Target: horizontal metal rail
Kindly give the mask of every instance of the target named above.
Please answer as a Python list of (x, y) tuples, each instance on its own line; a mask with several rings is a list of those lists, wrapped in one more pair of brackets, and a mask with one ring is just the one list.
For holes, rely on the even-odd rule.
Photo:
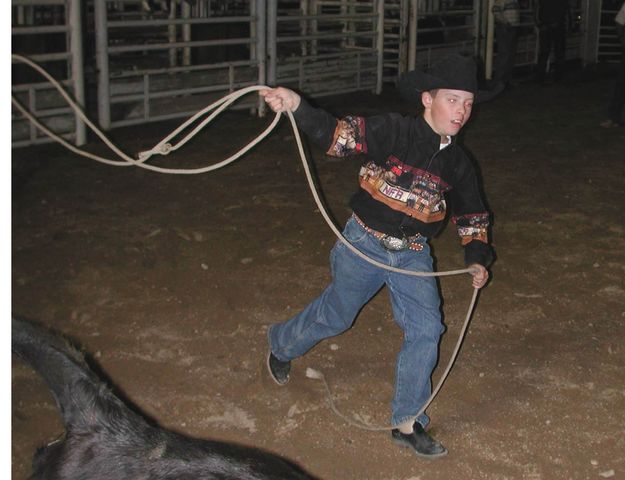
[(283, 59), (285, 63), (296, 63), (301, 61), (308, 62), (306, 61), (331, 60), (341, 59), (347, 57), (351, 58), (357, 55), (363, 56), (365, 54), (369, 54), (373, 55), (377, 54), (377, 50), (369, 47), (350, 46), (347, 50), (340, 52), (331, 52), (313, 55), (309, 55), (304, 57), (287, 58)]
[(12, 27), (11, 32), (12, 35), (28, 35), (37, 34), (60, 33), (66, 33), (72, 30), (68, 25), (43, 25), (41, 26), (24, 26)]
[(243, 60), (242, 61), (226, 62), (211, 64), (205, 64), (175, 67), (153, 68), (134, 70), (130, 70), (121, 72), (114, 75), (114, 79), (142, 76), (146, 74), (151, 75), (159, 75), (203, 71), (220, 70), (241, 67), (255, 67), (259, 66), (259, 60), (251, 60), (247, 61)]
[(125, 103), (133, 101), (142, 100), (147, 96), (150, 99), (157, 99), (168, 98), (178, 96), (184, 96), (203, 93), (217, 92), (226, 90), (231, 91), (239, 89), (248, 86), (255, 85), (256, 81), (241, 81), (225, 84), (200, 87), (188, 87), (183, 89), (179, 89), (158, 91), (142, 91), (141, 93), (131, 94), (116, 95), (111, 98), (111, 103)]
[(473, 44), (474, 39), (468, 39), (466, 40), (446, 43), (444, 44), (436, 44), (424, 46), (417, 46), (417, 51), (422, 51), (445, 50), (449, 50), (451, 51), (459, 49), (456, 47), (464, 47), (468, 44)]
[[(157, 115), (142, 116), (138, 119), (143, 123), (149, 123), (158, 122), (176, 119), (184, 117), (189, 117), (197, 113), (197, 108), (173, 113)], [(122, 127), (134, 125), (138, 123), (137, 118), (127, 118), (129, 119), (114, 121), (115, 127)], [(244, 109), (248, 110), (255, 107), (257, 103), (249, 102), (243, 102), (240, 104), (232, 105), (228, 108), (235, 110)]]
[(349, 2), (344, 0), (321, 0), (316, 2), (319, 7), (326, 6), (332, 6), (353, 7), (366, 7), (371, 8), (375, 6), (375, 2), (353, 1)]
[(150, 28), (151, 27), (178, 25), (216, 24), (248, 23), (256, 19), (252, 16), (241, 16), (237, 17), (218, 17), (200, 18), (178, 19), (161, 19), (139, 20), (114, 20), (108, 21), (108, 26), (112, 28), (141, 27), (146, 27), (146, 22)]
[(476, 14), (475, 10), (471, 9), (464, 10), (454, 10), (431, 12), (419, 12), (418, 15), (419, 18), (430, 17), (434, 16), (435, 17), (458, 16), (467, 16)]
[[(198, 112), (195, 110), (187, 110), (176, 113), (154, 116), (147, 118), (141, 118), (141, 123), (149, 123), (160, 122), (182, 118), (189, 117)], [(125, 120), (115, 121), (115, 127), (125, 127), (130, 126), (137, 125), (137, 119), (129, 119)], [(242, 109), (240, 108), (248, 109), (253, 108), (254, 104), (248, 103), (250, 104), (228, 107), (234, 109)]]
[(330, 14), (307, 15), (287, 16), (277, 16), (276, 21), (285, 23), (293, 21), (294, 22), (298, 22), (310, 20), (326, 20), (334, 22), (338, 22), (342, 20), (371, 20), (377, 18), (377, 13), (363, 13), (361, 14), (355, 13), (349, 14)]
[(137, 0), (96, 0), (98, 1), (102, 1), (106, 4), (107, 3), (124, 4), (128, 4), (137, 5), (141, 3)]
[[(67, 114), (73, 115), (74, 111), (71, 107), (66, 107), (48, 108), (39, 110), (34, 107), (30, 107), (29, 110), (35, 115), (39, 118), (56, 117)], [(20, 115), (21, 116), (12, 116), (13, 120), (24, 121), (28, 121)]]
[(147, 44), (141, 44), (117, 46), (109, 46), (106, 50), (110, 53), (123, 53), (144, 51), (165, 50), (170, 50), (174, 48), (197, 47), (212, 46), (240, 45), (251, 44), (253, 39), (246, 38), (244, 39), (224, 39), (200, 41), (178, 42)]
[(67, 60), (71, 58), (71, 52), (60, 52), (56, 53), (33, 54), (27, 55), (29, 59), (37, 63), (43, 63), (49, 61), (60, 61)]
[(350, 38), (367, 37), (377, 37), (377, 32), (372, 31), (370, 32), (342, 32), (327, 34), (314, 34), (308, 35), (277, 37), (276, 41), (278, 43), (297, 42), (307, 40), (326, 40)]
[[(44, 82), (34, 82), (36, 83), (22, 84), (12, 86), (12, 91), (18, 93), (25, 92), (33, 90), (54, 90), (54, 87), (50, 83)], [(65, 87), (71, 87), (72, 83), (71, 80), (64, 79), (66, 80), (57, 80), (59, 84)]]
[[(377, 69), (377, 65), (370, 67), (359, 68), (345, 69), (341, 70), (341, 76), (350, 76), (351, 74), (355, 74), (365, 72), (369, 72), (374, 73)], [(307, 81), (312, 80), (317, 80), (327, 78), (336, 74), (334, 72), (318, 73), (316, 74), (307, 72), (307, 77), (303, 80)], [(299, 81), (300, 76), (281, 76), (280, 79), (283, 82), (292, 82)], [(375, 81), (375, 77), (373, 80)]]
[(57, 5), (66, 6), (66, 0), (12, 0), (12, 6), (59, 6)]
[(461, 25), (457, 26), (447, 26), (443, 27), (423, 28), (418, 29), (418, 33), (444, 32), (452, 31), (467, 30), (474, 30), (476, 26), (472, 25)]

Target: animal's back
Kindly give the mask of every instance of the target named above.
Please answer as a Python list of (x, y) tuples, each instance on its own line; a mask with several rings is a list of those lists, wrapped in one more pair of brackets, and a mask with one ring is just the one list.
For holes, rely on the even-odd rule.
[(52, 390), (67, 431), (62, 439), (41, 449), (34, 458), (32, 480), (179, 480), (294, 480), (311, 478), (291, 463), (279, 457), (256, 449), (220, 442), (193, 438), (167, 430), (153, 424), (126, 406), (94, 372), (90, 370), (82, 355), (62, 338), (31, 322), (13, 318), (12, 325), (12, 349), (41, 375)]

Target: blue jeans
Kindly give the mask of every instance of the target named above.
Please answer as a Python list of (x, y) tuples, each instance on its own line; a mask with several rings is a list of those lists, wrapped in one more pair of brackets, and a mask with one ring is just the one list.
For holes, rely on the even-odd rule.
[[(431, 395), (431, 375), (437, 361), (439, 339), (444, 329), (441, 321), (440, 298), (435, 278), (411, 276), (393, 272), (372, 265), (352, 252), (341, 241), (337, 241), (331, 252), (332, 282), (321, 295), (296, 316), (283, 323), (272, 325), (268, 333), (271, 351), (279, 360), (288, 361), (301, 356), (323, 339), (340, 334), (350, 328), (362, 307), (386, 284), (388, 288), (395, 321), (405, 334), (396, 362), (395, 383), (391, 422), (395, 426), (403, 423), (416, 414)], [(382, 263), (404, 269), (416, 271), (432, 271), (432, 258), (425, 238), (417, 239), (424, 246), (422, 251), (409, 250), (389, 251), (380, 245), (379, 240), (362, 228), (352, 217), (348, 221), (343, 232), (346, 239), (363, 253)], [(429, 422), (428, 416), (423, 413), (417, 420), (424, 428)]]

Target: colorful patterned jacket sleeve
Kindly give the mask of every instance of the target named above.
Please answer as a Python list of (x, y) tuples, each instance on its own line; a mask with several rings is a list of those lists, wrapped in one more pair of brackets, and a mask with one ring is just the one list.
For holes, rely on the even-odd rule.
[(306, 100), (302, 99), (300, 107), (293, 113), (299, 128), (315, 143), (329, 155), (337, 157), (344, 157), (357, 154), (366, 153), (374, 159), (386, 159), (395, 140), (394, 136), (397, 131), (392, 125), (400, 116), (396, 114), (389, 114), (367, 117), (366, 125), (364, 117), (356, 116), (349, 116), (338, 119), (322, 109), (312, 107)]
[(493, 260), (493, 252), (488, 240), (488, 231), (490, 224), (490, 217), (483, 203), (475, 170), (467, 157), (463, 154), (464, 161), (456, 171), (457, 177), (454, 187), (450, 193), (453, 214), (450, 221), (455, 225), (465, 251), (465, 262), (468, 266), (474, 262), (488, 267)]
[(365, 138), (365, 122), (363, 117), (348, 116), (339, 120), (324, 110), (312, 107), (309, 103), (302, 99), (300, 106), (294, 113), (298, 126), (312, 141), (325, 150), (328, 155), (339, 157), (344, 157), (361, 153), (367, 153), (368, 149)]

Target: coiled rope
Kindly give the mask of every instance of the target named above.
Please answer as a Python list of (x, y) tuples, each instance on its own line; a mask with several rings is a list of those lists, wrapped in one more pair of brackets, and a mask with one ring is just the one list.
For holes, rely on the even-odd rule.
[[(253, 92), (269, 88), (261, 85), (247, 87), (231, 93), (201, 110), (192, 116), (155, 145), (152, 149), (140, 152), (137, 159), (132, 158), (119, 149), (97, 126), (91, 122), (76, 102), (47, 71), (28, 58), (17, 54), (12, 54), (12, 60), (25, 63), (38, 72), (52, 84), (80, 118), (121, 160), (114, 160), (90, 153), (73, 145), (46, 127), (12, 95), (12, 104), (25, 117), (44, 133), (76, 154), (113, 166), (133, 166), (168, 174), (201, 174), (221, 168), (235, 161), (261, 141), (273, 131), (281, 117), (281, 113), (277, 112), (272, 122), (263, 132), (233, 155), (222, 161), (205, 167), (186, 169), (160, 167), (146, 163), (154, 155), (167, 155), (183, 146), (225, 109), (241, 97)], [(394, 272), (412, 276), (429, 277), (448, 276), (474, 272), (471, 268), (453, 270), (438, 272), (416, 272), (386, 265), (371, 258), (360, 251), (345, 239), (328, 214), (318, 194), (306, 157), (297, 125), (291, 111), (287, 111), (310, 190), (319, 210), (327, 224), (339, 240), (345, 244), (350, 250), (364, 260), (380, 268)], [(472, 298), (461, 330), (447, 366), (427, 401), (412, 418), (416, 419), (423, 413), (435, 398), (449, 374), (457, 357), (467, 330), (479, 292), (479, 288), (474, 288)], [(359, 428), (378, 431), (396, 428), (395, 426), (375, 426), (350, 418), (339, 411), (334, 402), (332, 393), (323, 373), (307, 367), (306, 377), (323, 381), (332, 411), (349, 423)], [(202, 121), (177, 143), (169, 143), (173, 138), (179, 135), (211, 110), (216, 110)]]

